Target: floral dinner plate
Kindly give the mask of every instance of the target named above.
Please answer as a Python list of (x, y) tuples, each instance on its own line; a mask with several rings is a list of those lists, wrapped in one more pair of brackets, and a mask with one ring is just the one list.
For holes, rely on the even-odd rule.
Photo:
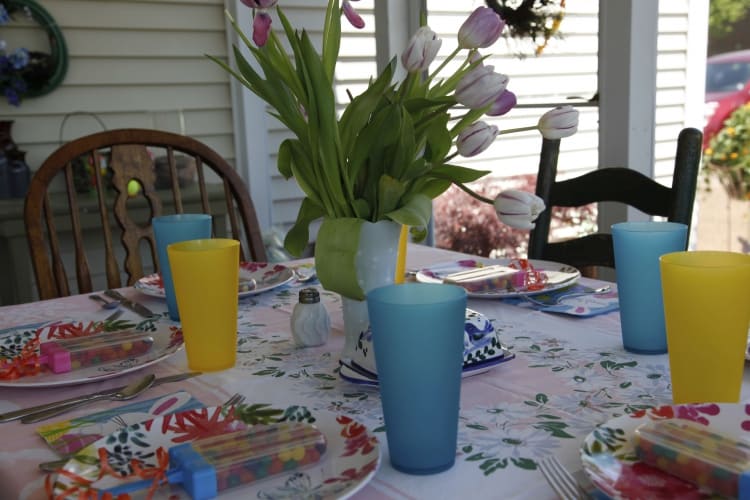
[[(136, 371), (165, 359), (182, 348), (183, 344), (182, 332), (180, 328), (158, 318), (151, 318), (137, 321), (122, 319), (110, 321), (85, 321), (63, 320), (35, 325), (26, 325), (0, 331), (0, 387), (46, 387), (63, 386), (98, 381)], [(126, 333), (134, 330), (148, 333), (153, 341), (147, 350), (114, 361), (83, 367), (62, 373), (53, 373), (45, 367), (36, 373), (22, 368), (31, 366), (39, 351), (39, 344), (52, 340), (91, 337), (102, 334)]]
[[(339, 360), (339, 374), (340, 378), (354, 384), (373, 387), (379, 387), (377, 376), (348, 360)], [(484, 361), (474, 363), (464, 367), (462, 371), (462, 378), (470, 377), (476, 375), (486, 372), (499, 365), (515, 358), (515, 354), (503, 347), (500, 355)]]
[(581, 458), (584, 470), (600, 494), (613, 499), (638, 498), (661, 499), (686, 498), (711, 498), (710, 494), (700, 490), (694, 485), (641, 462), (636, 458), (633, 438), (635, 429), (641, 424), (650, 420), (685, 419), (704, 425), (709, 429), (720, 434), (740, 440), (750, 440), (750, 405), (744, 404), (706, 404), (663, 406), (615, 418), (599, 426), (585, 438), (581, 451)]
[[(262, 293), (274, 289), (291, 281), (294, 277), (294, 271), (289, 267), (279, 264), (260, 262), (241, 262), (240, 267), (240, 274), (238, 296), (242, 298)], [(166, 298), (161, 277), (157, 272), (143, 277), (134, 284), (134, 288), (147, 295), (162, 298)]]
[[(140, 480), (134, 473), (131, 459), (137, 459), (142, 468), (156, 468), (159, 447), (165, 451), (175, 445), (218, 434), (244, 429), (255, 423), (267, 424), (280, 421), (295, 421), (313, 424), (326, 436), (327, 449), (320, 461), (315, 464), (221, 491), (221, 499), (274, 498), (310, 498), (329, 499), (348, 498), (363, 487), (377, 472), (381, 460), (378, 440), (368, 428), (350, 417), (298, 406), (281, 407), (271, 404), (255, 403), (233, 407), (215, 407), (196, 409), (159, 417), (120, 429), (79, 451), (62, 469), (55, 482), (54, 491), (56, 495), (66, 494), (78, 487), (76, 494), (83, 494), (89, 489), (111, 488), (126, 482)], [(164, 485), (157, 489), (152, 499), (186, 500), (190, 497), (177, 485)], [(102, 470), (101, 456), (105, 456), (111, 472), (99, 477)], [(129, 494), (132, 499), (146, 498), (147, 491)]]
[[(468, 296), (474, 298), (505, 298), (549, 292), (572, 285), (581, 277), (580, 271), (570, 266), (564, 264), (540, 260), (528, 260), (535, 270), (543, 271), (546, 275), (548, 280), (544, 288), (537, 290), (499, 289), (480, 291), (467, 291)], [(454, 273), (496, 264), (507, 266), (511, 264), (514, 259), (464, 259), (455, 261), (444, 262), (423, 268), (416, 273), (416, 280), (425, 283), (442, 283), (447, 276)]]

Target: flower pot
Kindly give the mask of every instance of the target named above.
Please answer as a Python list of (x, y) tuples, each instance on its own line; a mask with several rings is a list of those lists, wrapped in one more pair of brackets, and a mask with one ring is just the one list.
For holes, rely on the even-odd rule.
[[(356, 279), (365, 294), (372, 289), (389, 284), (394, 283), (398, 251), (398, 247), (401, 225), (389, 220), (384, 220), (375, 223), (363, 222), (360, 231), (355, 260)], [(343, 358), (350, 358), (361, 333), (367, 330), (369, 323), (366, 301), (346, 297), (342, 297), (345, 343), (341, 356)], [(316, 262), (322, 257), (316, 254)]]

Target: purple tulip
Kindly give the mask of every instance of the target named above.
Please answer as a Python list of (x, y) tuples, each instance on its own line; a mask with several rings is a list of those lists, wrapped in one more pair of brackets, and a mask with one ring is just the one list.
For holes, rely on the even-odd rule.
[(472, 109), (478, 109), (488, 105), (497, 99), (502, 94), (506, 87), (508, 82), (508, 76), (494, 72), (494, 66), (478, 66), (467, 73), (466, 73), (456, 86), (455, 97), (457, 102)]
[(264, 11), (259, 11), (255, 16), (253, 22), (253, 32), (252, 39), (258, 47), (264, 46), (267, 41), (271, 26), (272, 20), (270, 16)]
[(478, 121), (473, 123), (459, 133), (457, 140), (457, 149), (459, 154), (464, 157), (472, 157), (484, 151), (492, 144), (499, 133), (498, 127), (494, 125), (490, 125), (482, 121)]
[(501, 116), (507, 113), (516, 106), (517, 102), (516, 94), (506, 89), (498, 96), (486, 114), (490, 116)]
[(253, 32), (252, 39), (259, 48), (265, 45), (267, 41), (272, 21), (270, 17), (265, 10), (274, 7), (278, 2), (278, 0), (241, 0), (242, 3), (250, 8), (260, 10), (255, 15), (253, 22)]
[(266, 9), (270, 8), (274, 6), (278, 3), (278, 0), (241, 0), (242, 3), (247, 6), (254, 9)]
[(361, 29), (365, 27), (365, 23), (361, 16), (359, 15), (351, 4), (349, 0), (344, 0), (342, 7), (344, 15), (351, 25), (356, 28)]
[(498, 217), (502, 222), (509, 226), (519, 229), (529, 230), (536, 226), (533, 222), (546, 207), (542, 199), (535, 195), (526, 191), (514, 190), (507, 190), (500, 193), (493, 203)]
[(477, 7), (467, 19), (460, 28), (458, 34), (459, 47), (465, 49), (485, 48), (490, 46), (495, 43), (500, 36), (505, 26), (504, 22), (496, 12), (490, 8), (486, 7)]
[(573, 135), (577, 131), (578, 125), (579, 112), (576, 109), (569, 105), (557, 107), (545, 113), (539, 120), (538, 127), (544, 138), (549, 139), (559, 139)]
[(438, 38), (436, 33), (426, 26), (423, 26), (418, 29), (411, 39), (407, 47), (401, 55), (401, 62), (405, 69), (410, 73), (423, 71), (427, 70), (439, 51), (442, 41)]

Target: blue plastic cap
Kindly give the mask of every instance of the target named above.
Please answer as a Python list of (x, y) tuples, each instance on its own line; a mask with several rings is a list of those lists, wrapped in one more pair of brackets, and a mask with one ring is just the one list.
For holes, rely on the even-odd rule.
[(205, 461), (203, 457), (193, 449), (189, 443), (185, 443), (169, 449), (170, 461), (174, 469), (178, 469), (182, 472), (183, 482), (183, 487), (190, 495), (193, 500), (206, 500), (214, 498), (218, 495), (215, 469)]
[(745, 471), (739, 475), (738, 488), (738, 500), (750, 500), (750, 471)]

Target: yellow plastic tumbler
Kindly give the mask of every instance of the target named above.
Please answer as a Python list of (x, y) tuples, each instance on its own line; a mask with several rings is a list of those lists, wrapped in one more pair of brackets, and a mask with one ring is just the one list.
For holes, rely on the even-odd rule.
[(185, 345), (189, 369), (199, 371), (214, 371), (233, 367), (236, 359), (239, 263), (239, 244), (237, 240), (216, 238), (192, 240), (171, 244), (167, 248)]
[(674, 404), (706, 402), (738, 402), (742, 383), (750, 313), (750, 255), (719, 251), (671, 252), (660, 257), (660, 263), (665, 319), (673, 398)]

